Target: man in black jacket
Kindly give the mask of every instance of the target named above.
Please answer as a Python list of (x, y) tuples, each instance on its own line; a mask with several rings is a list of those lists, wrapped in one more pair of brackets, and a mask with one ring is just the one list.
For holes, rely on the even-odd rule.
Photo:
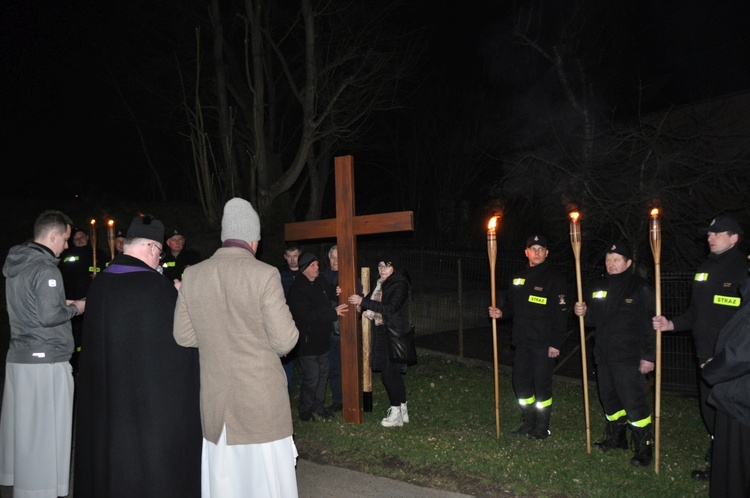
[(506, 303), (498, 308), (490, 307), (489, 312), (491, 318), (513, 319), (512, 342), (516, 349), (512, 377), (513, 387), (523, 414), (523, 423), (515, 433), (543, 440), (550, 435), (549, 425), (552, 408), (552, 381), (554, 362), (558, 356), (565, 336), (567, 320), (566, 285), (563, 275), (548, 262), (547, 238), (542, 235), (532, 235), (527, 240), (525, 252), (529, 265), (512, 278)]
[(627, 449), (627, 426), (631, 428), (635, 454), (630, 463), (638, 467), (651, 464), (653, 443), (651, 412), (646, 400), (644, 385), (644, 375), (654, 370), (655, 362), (655, 337), (651, 321), (655, 306), (655, 295), (643, 279), (632, 271), (632, 254), (627, 243), (621, 241), (613, 244), (608, 248), (605, 258), (606, 276), (603, 280), (596, 282), (589, 293), (590, 307), (583, 302), (576, 303), (573, 310), (577, 316), (586, 316), (585, 324), (596, 329), (595, 355), (600, 398), (607, 420), (604, 439), (596, 444), (603, 452), (612, 449)]
[(315, 421), (315, 415), (325, 418), (331, 418), (334, 413), (324, 407), (329, 365), (330, 333), (334, 322), (348, 310), (348, 304), (342, 304), (331, 308), (331, 301), (337, 294), (337, 289), (331, 285), (320, 275), (318, 259), (311, 253), (302, 253), (299, 258), (299, 276), (295, 278), (290, 287), (287, 302), (299, 333), (297, 348), (302, 373), (299, 412), (301, 421)]
[[(685, 313), (670, 320), (663, 316), (654, 316), (652, 328), (664, 331), (692, 330), (699, 368), (703, 368), (706, 361), (716, 353), (715, 346), (719, 332), (740, 307), (741, 301), (739, 287), (744, 280), (748, 270), (748, 262), (737, 246), (742, 231), (736, 219), (727, 215), (716, 216), (709, 226), (700, 231), (706, 234), (710, 252), (705, 262), (698, 268), (693, 281), (691, 292), (691, 302)], [(710, 389), (704, 381), (699, 381), (701, 415), (708, 431), (712, 438), (715, 421), (715, 409), (706, 402)], [(710, 468), (706, 470), (694, 470), (691, 475), (695, 480), (706, 480), (710, 478)]]

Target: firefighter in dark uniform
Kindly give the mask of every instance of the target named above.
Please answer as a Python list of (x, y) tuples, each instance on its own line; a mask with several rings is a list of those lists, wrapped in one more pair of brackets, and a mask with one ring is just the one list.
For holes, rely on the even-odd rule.
[(512, 319), (512, 344), (516, 347), (512, 378), (513, 387), (522, 411), (523, 423), (514, 433), (537, 439), (545, 439), (550, 435), (549, 426), (552, 409), (552, 381), (555, 358), (559, 356), (566, 330), (568, 309), (565, 296), (567, 288), (564, 276), (548, 262), (548, 239), (542, 235), (533, 235), (527, 239), (525, 254), (528, 260), (528, 266), (516, 274), (510, 282), (507, 302), (498, 308), (489, 307), (490, 318)]
[(597, 368), (599, 395), (607, 421), (603, 440), (594, 444), (603, 451), (628, 448), (627, 427), (631, 428), (633, 445), (635, 453), (630, 463), (637, 466), (647, 466), (652, 462), (653, 446), (652, 417), (646, 398), (644, 375), (653, 371), (655, 364), (655, 335), (651, 320), (655, 307), (655, 295), (644, 279), (635, 274), (632, 267), (632, 254), (627, 242), (619, 241), (609, 247), (605, 255), (606, 277), (593, 285), (590, 292), (586, 293), (589, 305), (583, 302), (576, 303), (573, 310), (577, 316), (585, 316), (585, 325), (595, 328), (596, 338), (594, 351)]
[[(690, 305), (685, 313), (670, 320), (663, 316), (654, 316), (653, 321), (653, 328), (665, 331), (691, 330), (694, 338), (698, 366), (702, 369), (706, 361), (716, 353), (715, 347), (719, 332), (741, 306), (741, 298), (739, 288), (748, 272), (748, 262), (737, 246), (742, 231), (736, 219), (727, 215), (720, 215), (713, 219), (709, 226), (700, 231), (706, 234), (710, 252), (706, 260), (701, 264), (696, 273), (692, 284)], [(710, 388), (702, 379), (699, 384), (701, 415), (712, 440), (715, 421), (715, 408), (706, 403)], [(705, 470), (694, 470), (691, 475), (695, 480), (708, 480), (710, 476), (710, 467)], [(706, 459), (711, 459), (709, 450)]]
[[(81, 300), (86, 298), (92, 278), (101, 271), (105, 263), (109, 258), (109, 254), (98, 250), (96, 266), (94, 263), (94, 257), (87, 230), (83, 228), (74, 228), (71, 233), (72, 244), (60, 255), (59, 267), (62, 275), (67, 300)], [(83, 315), (77, 315), (71, 320), (74, 339), (75, 349), (70, 361), (75, 374), (77, 372), (77, 362), (80, 351), (83, 322)]]
[(160, 264), (163, 270), (162, 272), (170, 281), (181, 280), (186, 267), (196, 264), (202, 261), (201, 255), (196, 251), (186, 248), (186, 239), (183, 233), (179, 229), (175, 228), (166, 233), (165, 244), (165, 254), (163, 259)]

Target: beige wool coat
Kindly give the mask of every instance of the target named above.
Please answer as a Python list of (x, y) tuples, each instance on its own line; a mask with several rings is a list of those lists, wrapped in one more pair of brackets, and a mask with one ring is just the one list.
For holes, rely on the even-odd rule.
[(182, 346), (198, 348), (200, 360), (202, 436), (216, 444), (225, 424), (227, 445), (267, 443), (291, 436), (293, 432), (291, 410), (286, 376), (279, 358), (292, 350), (298, 339), (298, 332), (285, 300), (278, 270), (274, 267), (257, 260), (251, 252), (242, 248), (228, 247), (218, 249), (212, 257), (185, 270), (175, 310), (173, 337)]

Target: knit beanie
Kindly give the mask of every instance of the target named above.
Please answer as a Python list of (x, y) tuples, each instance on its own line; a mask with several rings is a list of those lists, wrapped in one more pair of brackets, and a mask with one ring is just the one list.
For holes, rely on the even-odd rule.
[(317, 257), (311, 252), (305, 252), (300, 255), (298, 259), (298, 272), (303, 273), (313, 262), (318, 261)]
[(229, 239), (235, 239), (247, 242), (260, 241), (260, 221), (257, 213), (249, 202), (241, 198), (236, 197), (227, 201), (224, 207), (222, 222), (221, 241), (223, 242)]

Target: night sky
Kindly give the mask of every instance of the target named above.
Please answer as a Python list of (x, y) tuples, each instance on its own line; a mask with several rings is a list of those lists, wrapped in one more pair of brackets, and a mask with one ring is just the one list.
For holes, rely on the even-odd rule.
[[(99, 2), (64, 0), (44, 2), (5, 0), (0, 8), (0, 60), (2, 71), (2, 144), (6, 164), (2, 195), (66, 196), (75, 191), (97, 188), (113, 175), (120, 191), (145, 183), (147, 175), (138, 139), (116, 87), (111, 84), (111, 75), (128, 68), (111, 68), (109, 62), (124, 59), (138, 41), (139, 27), (126, 24), (136, 16), (119, 17), (123, 13), (104, 6)], [(608, 66), (620, 64), (629, 72), (611, 80), (613, 90), (637, 73), (644, 84), (645, 106), (657, 107), (746, 90), (750, 85), (750, 70), (746, 59), (750, 49), (750, 32), (746, 25), (750, 12), (749, 1), (674, 0), (670, 1), (632, 1), (618, 12), (622, 19), (609, 20), (619, 28), (602, 34), (614, 51)], [(503, 2), (424, 2), (430, 9), (413, 21), (428, 23), (435, 31), (433, 63), (442, 64), (457, 82), (468, 84), (480, 79), (511, 96), (514, 85), (526, 84), (516, 69), (531, 62), (512, 45), (507, 31), (513, 19)], [(148, 120), (148, 102), (130, 101), (135, 113)], [(161, 12), (142, 16), (143, 23), (169, 16)], [(632, 112), (632, 100), (622, 99), (622, 112)], [(153, 10), (152, 2), (127, 2), (136, 10), (139, 4)], [(168, 147), (180, 146), (176, 138)]]

